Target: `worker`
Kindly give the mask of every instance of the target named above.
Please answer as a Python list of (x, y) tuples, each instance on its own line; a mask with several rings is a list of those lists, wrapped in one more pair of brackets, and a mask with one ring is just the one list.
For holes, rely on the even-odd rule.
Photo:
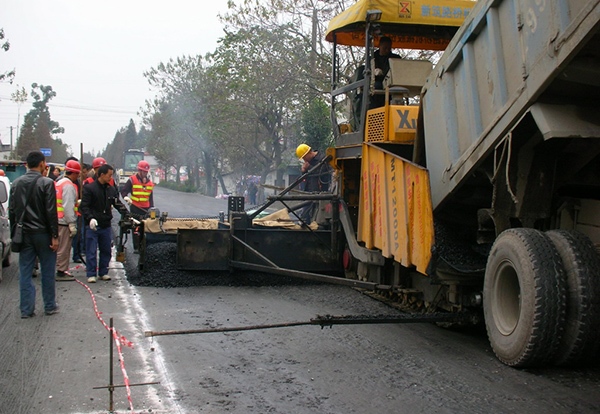
[(12, 239), (16, 241), (17, 224), (21, 224), (23, 236), (19, 259), (19, 281), (21, 302), (20, 307), (22, 320), (34, 316), (36, 288), (31, 279), (36, 258), (39, 259), (41, 270), (41, 287), (45, 313), (51, 315), (58, 313), (58, 308), (55, 298), (55, 280), (56, 252), (59, 246), (58, 237), (58, 221), (56, 207), (56, 193), (53, 181), (44, 176), (46, 169), (45, 155), (38, 151), (32, 151), (27, 156), (27, 162), (28, 172), (16, 179), (11, 188), (9, 212)]
[[(328, 163), (323, 163), (319, 169), (307, 176), (304, 191), (311, 192), (328, 192), (331, 182), (331, 168)], [(325, 157), (325, 156), (317, 151), (312, 150), (310, 146), (306, 144), (300, 144), (295, 151), (297, 156), (303, 164), (300, 171), (304, 174), (313, 167), (319, 164)]]
[[(83, 232), (85, 228), (83, 221), (83, 217), (80, 212), (77, 204), (77, 209), (76, 213), (78, 218), (77, 223), (77, 235), (73, 238), (72, 243), (72, 261), (75, 263), (82, 263), (82, 257), (85, 253), (85, 236)], [(88, 178), (88, 174), (91, 170), (93, 178), (93, 170), (90, 164), (82, 163), (81, 168), (80, 179), (78, 185), (79, 189), (78, 194), (78, 205), (81, 198), (81, 188), (85, 179)]]
[(69, 256), (73, 239), (77, 234), (77, 212), (78, 188), (77, 183), (81, 170), (79, 162), (74, 160), (68, 160), (65, 165), (65, 176), (55, 183), (58, 220), (58, 225), (59, 247), (57, 251), (56, 274), (56, 281), (72, 281), (76, 279), (68, 272), (69, 264)]
[[(111, 183), (114, 171), (113, 167), (106, 163), (98, 167), (96, 179), (82, 188), (82, 198), (80, 209), (84, 217), (86, 241), (86, 273), (88, 283), (96, 283), (97, 277), (102, 280), (110, 280), (111, 278), (108, 274), (108, 267), (111, 257), (112, 229), (111, 225), (112, 219), (112, 207), (116, 208), (122, 215), (127, 215), (128, 211), (120, 201), (117, 189)], [(97, 250), (99, 250), (99, 260), (97, 260)]]
[[(391, 52), (392, 44), (391, 38), (384, 36), (379, 39), (379, 48), (374, 54), (372, 62), (373, 78), (373, 89), (380, 91), (384, 89), (383, 82), (390, 68), (389, 59), (392, 58), (401, 58), (400, 55)], [(385, 105), (385, 95), (380, 93), (372, 96), (371, 101), (370, 108), (377, 108)]]
[[(149, 176), (150, 166), (146, 160), (140, 160), (137, 165), (137, 173), (131, 176), (124, 185), (121, 191), (124, 200), (130, 207), (130, 212), (134, 218), (147, 218), (150, 208), (154, 207), (153, 194), (153, 183)], [(140, 234), (139, 225), (133, 231), (132, 241), (134, 249), (134, 253), (139, 253)]]
[(139, 217), (143, 218), (147, 216), (150, 208), (154, 207), (153, 196), (153, 183), (149, 176), (150, 166), (148, 162), (142, 159), (137, 165), (137, 173), (131, 176), (124, 185), (121, 191), (121, 194), (126, 203), (130, 205), (130, 211), (134, 217)]
[[(98, 169), (103, 165), (107, 164), (107, 162), (104, 158), (100, 157), (98, 157), (93, 160), (92, 164), (93, 174), (88, 173), (88, 177), (84, 180), (82, 184), (85, 185), (90, 183), (94, 181), (94, 180), (97, 175)], [(116, 186), (114, 179), (111, 175), (110, 183), (109, 184), (113, 186)]]
[[(309, 192), (327, 192), (330, 190), (331, 178), (331, 168), (328, 163), (324, 162), (317, 170), (308, 175), (305, 179), (304, 191)], [(304, 174), (317, 165), (322, 162), (325, 157), (322, 153), (315, 151), (308, 145), (304, 143), (298, 146), (296, 150), (296, 155), (303, 164), (300, 171)], [(310, 223), (313, 215), (316, 210), (317, 203), (311, 203), (302, 209), (299, 216), (304, 223)]]

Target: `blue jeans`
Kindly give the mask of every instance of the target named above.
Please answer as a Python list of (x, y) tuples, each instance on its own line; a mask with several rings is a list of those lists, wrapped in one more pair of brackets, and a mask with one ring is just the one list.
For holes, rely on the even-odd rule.
[(20, 306), (21, 316), (29, 316), (35, 311), (36, 289), (32, 279), (32, 273), (36, 261), (36, 257), (39, 258), (39, 263), (41, 271), (41, 286), (45, 312), (54, 310), (56, 307), (55, 292), (55, 283), (56, 253), (50, 249), (51, 241), (51, 236), (47, 233), (24, 233), (24, 242), (21, 250), (19, 254), (19, 264)]
[[(86, 245), (86, 273), (87, 277), (103, 276), (108, 274), (108, 267), (111, 257), (112, 231), (112, 227), (102, 228), (97, 227), (95, 231), (88, 226), (85, 227)], [(96, 252), (99, 248), (99, 263), (97, 263)]]

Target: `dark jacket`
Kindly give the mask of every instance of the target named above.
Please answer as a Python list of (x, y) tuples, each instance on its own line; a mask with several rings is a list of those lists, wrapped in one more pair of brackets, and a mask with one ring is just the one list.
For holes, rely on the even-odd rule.
[(82, 187), (82, 200), (80, 208), (83, 215), (85, 224), (88, 225), (91, 219), (96, 219), (100, 228), (106, 228), (111, 226), (112, 216), (112, 207), (114, 207), (122, 214), (126, 214), (127, 210), (119, 200), (119, 196), (116, 187), (108, 184), (100, 184), (96, 178), (94, 181)]
[[(306, 183), (304, 191), (311, 192), (328, 192), (331, 181), (331, 166), (325, 161), (318, 169), (314, 171), (305, 178)], [(325, 157), (321, 152), (318, 152), (309, 162), (311, 169), (320, 163)]]
[(37, 177), (42, 175), (37, 171), (29, 170), (26, 174), (18, 178), (13, 182), (10, 193), (9, 217), (11, 225), (11, 235), (14, 235), (14, 230), (23, 210), (23, 206), (26, 206), (26, 212), (23, 219), (23, 233), (49, 233), (53, 237), (58, 237), (58, 224), (55, 183), (52, 179), (43, 176), (37, 180), (36, 185), (30, 200), (25, 201), (29, 187)]

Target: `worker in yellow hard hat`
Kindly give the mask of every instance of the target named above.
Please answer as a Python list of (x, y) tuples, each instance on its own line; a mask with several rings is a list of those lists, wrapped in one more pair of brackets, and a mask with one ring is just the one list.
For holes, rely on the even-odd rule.
[[(325, 155), (312, 149), (309, 145), (302, 143), (296, 149), (296, 155), (303, 163), (300, 171), (304, 174), (320, 163), (320, 167), (305, 178), (305, 184), (303, 190), (307, 192), (327, 192), (330, 190), (331, 178), (331, 168), (328, 163), (321, 163), (325, 157)], [(316, 210), (316, 202), (303, 209), (299, 217), (306, 223), (310, 224), (313, 214)]]

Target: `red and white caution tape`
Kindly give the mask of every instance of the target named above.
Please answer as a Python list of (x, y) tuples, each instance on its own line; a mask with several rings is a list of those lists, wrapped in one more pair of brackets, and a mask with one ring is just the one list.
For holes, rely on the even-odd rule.
[[(95, 314), (97, 318), (101, 323), (110, 333), (116, 345), (119, 357), (120, 365), (124, 380), (130, 411), (133, 412), (133, 405), (131, 395), (130, 382), (125, 368), (124, 359), (122, 351), (122, 345), (133, 348), (133, 342), (129, 341), (125, 336), (119, 334), (117, 330), (113, 326), (112, 333), (110, 327), (106, 323), (101, 316), (102, 312), (99, 311), (95, 296), (89, 286), (76, 279), (77, 282), (87, 290), (91, 297)], [(75, 269), (81, 266), (78, 266), (73, 269)]]

